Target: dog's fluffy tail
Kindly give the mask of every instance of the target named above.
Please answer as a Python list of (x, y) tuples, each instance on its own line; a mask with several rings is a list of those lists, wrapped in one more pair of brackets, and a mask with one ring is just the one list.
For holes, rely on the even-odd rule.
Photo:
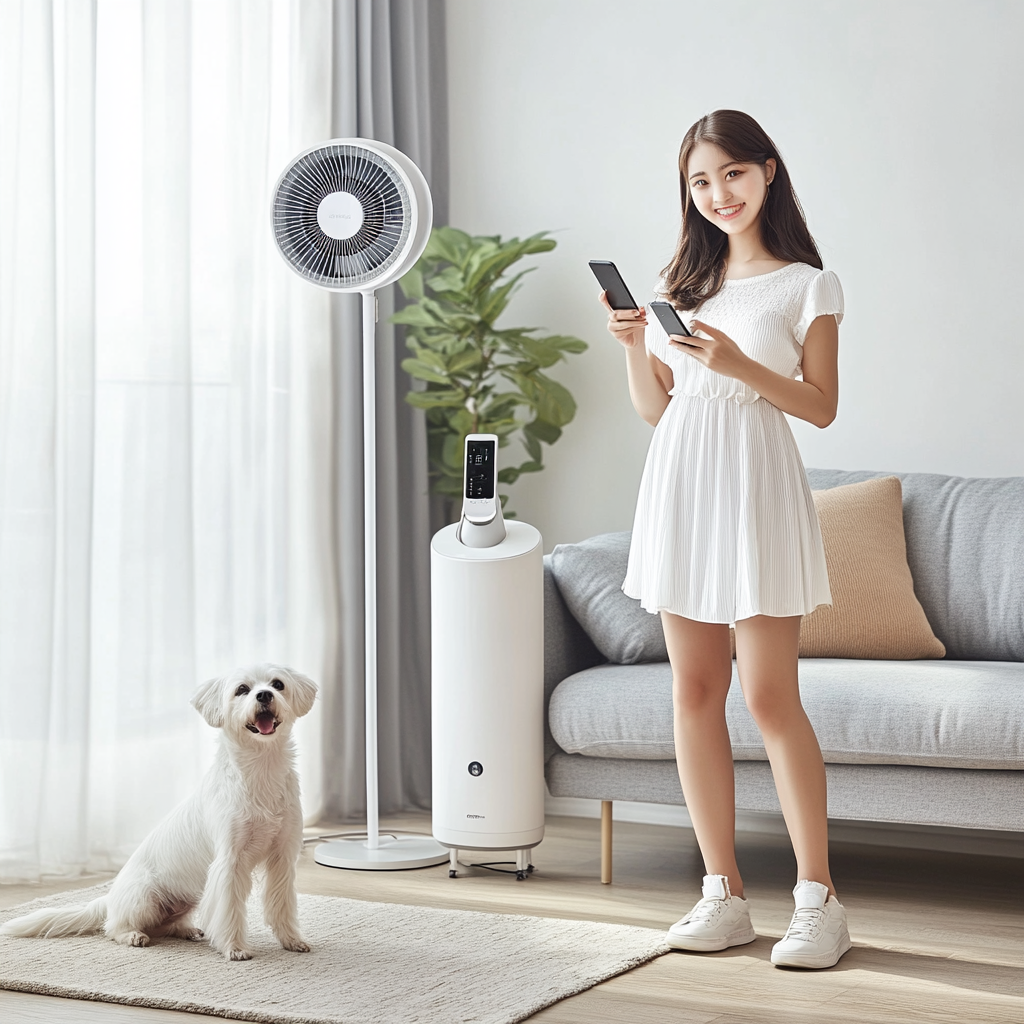
[(45, 908), (7, 922), (0, 927), (0, 934), (18, 937), (56, 937), (87, 934), (101, 930), (106, 920), (107, 904), (106, 897), (101, 897), (87, 904), (63, 908)]

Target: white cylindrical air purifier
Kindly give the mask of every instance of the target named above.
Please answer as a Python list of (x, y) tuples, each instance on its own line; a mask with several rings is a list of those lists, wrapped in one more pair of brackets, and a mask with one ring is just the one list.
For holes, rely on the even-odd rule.
[(496, 492), (496, 435), (470, 435), (466, 442), (466, 468), (463, 513), (459, 523), (443, 528), (433, 537), (431, 547), (433, 837), (450, 849), (450, 876), (456, 877), (459, 850), (517, 850), (516, 873), (522, 880), (530, 869), (528, 852), (544, 838), (543, 717), (543, 552), (540, 532), (525, 523), (503, 520)]

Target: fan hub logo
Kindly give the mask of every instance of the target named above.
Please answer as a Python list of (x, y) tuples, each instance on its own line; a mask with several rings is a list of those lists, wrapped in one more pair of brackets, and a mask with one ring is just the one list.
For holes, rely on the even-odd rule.
[(329, 237), (340, 240), (351, 238), (361, 229), (364, 219), (362, 206), (357, 198), (350, 193), (341, 191), (327, 194), (320, 202), (317, 211), (317, 221), (320, 228)]

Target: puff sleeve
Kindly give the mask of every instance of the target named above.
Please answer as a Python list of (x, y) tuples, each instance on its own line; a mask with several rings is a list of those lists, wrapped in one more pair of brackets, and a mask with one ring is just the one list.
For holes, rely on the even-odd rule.
[(794, 335), (798, 345), (803, 346), (809, 326), (819, 315), (835, 314), (837, 325), (842, 322), (844, 311), (844, 297), (841, 285), (837, 276), (833, 271), (825, 270), (819, 272), (808, 282), (798, 320), (794, 327)]

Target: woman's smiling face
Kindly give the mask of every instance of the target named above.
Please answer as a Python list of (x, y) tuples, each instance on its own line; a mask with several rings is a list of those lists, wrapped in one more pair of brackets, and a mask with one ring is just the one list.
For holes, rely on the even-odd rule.
[(767, 192), (767, 184), (774, 175), (776, 165), (774, 159), (768, 159), (764, 165), (735, 161), (719, 147), (709, 142), (701, 142), (696, 145), (689, 156), (687, 174), (693, 204), (701, 215), (730, 235), (739, 235), (755, 226)]

